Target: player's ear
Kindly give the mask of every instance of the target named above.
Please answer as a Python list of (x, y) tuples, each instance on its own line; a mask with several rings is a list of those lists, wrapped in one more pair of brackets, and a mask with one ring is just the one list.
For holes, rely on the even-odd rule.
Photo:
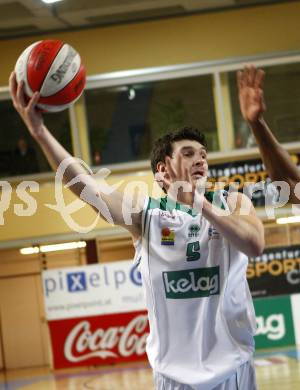
[(161, 173), (166, 173), (166, 164), (164, 162), (160, 161), (161, 162), (158, 162), (156, 167), (157, 171), (158, 174), (158, 172)]
[(157, 170), (154, 176), (155, 180), (159, 186), (159, 187), (163, 189), (164, 187), (164, 180), (166, 173), (167, 175), (166, 164), (162, 162), (158, 162), (156, 168)]

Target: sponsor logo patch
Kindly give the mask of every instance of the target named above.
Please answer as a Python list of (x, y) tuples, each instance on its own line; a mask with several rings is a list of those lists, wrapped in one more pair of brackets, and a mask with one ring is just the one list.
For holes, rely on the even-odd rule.
[(199, 235), (200, 230), (200, 226), (197, 224), (194, 224), (190, 225), (188, 229), (189, 229), (188, 237), (192, 238), (193, 237), (198, 237)]
[(220, 286), (219, 267), (201, 268), (177, 271), (163, 272), (162, 274), (165, 290), (166, 298), (171, 299), (181, 299), (205, 297), (213, 295), (218, 295), (220, 291)]
[(161, 229), (161, 245), (173, 245), (174, 247), (175, 239), (175, 232), (169, 228), (167, 227), (165, 227)]
[(210, 226), (208, 230), (208, 235), (209, 239), (219, 239), (220, 237), (220, 235), (218, 231), (212, 226)]
[(171, 228), (174, 226), (175, 227), (180, 226), (182, 225), (182, 221), (180, 217), (177, 212), (173, 211), (173, 212), (168, 211), (164, 211), (160, 210), (159, 215), (159, 223), (161, 228), (163, 228), (167, 226)]
[(159, 216), (164, 219), (168, 219), (175, 220), (176, 217), (177, 216), (169, 211), (161, 211), (160, 209)]

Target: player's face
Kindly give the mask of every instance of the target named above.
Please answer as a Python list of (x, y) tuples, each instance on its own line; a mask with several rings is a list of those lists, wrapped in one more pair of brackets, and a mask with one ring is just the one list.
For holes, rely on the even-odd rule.
[(172, 156), (174, 160), (181, 161), (182, 165), (187, 169), (190, 174), (190, 176), (194, 182), (203, 177), (207, 176), (208, 169), (207, 158), (207, 152), (205, 147), (201, 144), (196, 141), (192, 140), (182, 140), (173, 143), (173, 154)]

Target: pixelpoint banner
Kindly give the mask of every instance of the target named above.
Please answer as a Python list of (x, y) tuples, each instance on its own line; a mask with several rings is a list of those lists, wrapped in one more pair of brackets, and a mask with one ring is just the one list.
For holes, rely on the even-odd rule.
[(48, 320), (74, 318), (103, 314), (109, 314), (136, 311), (145, 309), (145, 304), (140, 273), (137, 268), (131, 260), (127, 260), (101, 265), (92, 265), (81, 267), (75, 267), (44, 271), (42, 276), (43, 280), (43, 287), (45, 300), (46, 314)]

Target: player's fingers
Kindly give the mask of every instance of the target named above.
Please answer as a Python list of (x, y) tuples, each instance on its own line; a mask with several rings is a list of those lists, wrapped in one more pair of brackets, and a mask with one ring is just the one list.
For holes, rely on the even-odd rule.
[(243, 86), (243, 72), (241, 71), (237, 71), (236, 75), (236, 79), (238, 90), (241, 90)]
[(198, 179), (197, 178), (196, 186), (198, 193), (204, 195), (206, 190), (207, 176), (204, 176), (202, 177)]
[(165, 190), (168, 190), (170, 188), (171, 184), (171, 182), (169, 174), (165, 171), (166, 172), (156, 172), (155, 176), (155, 180), (160, 187), (161, 188), (165, 188)]
[(157, 172), (154, 174), (155, 182), (157, 182), (160, 187), (162, 188), (164, 181), (164, 173), (162, 172), (158, 172), (160, 171)]
[(183, 165), (183, 160), (181, 154), (179, 154), (177, 158), (177, 165), (176, 169), (177, 177), (178, 180), (186, 180), (186, 174), (185, 169)]
[(249, 68), (249, 74), (248, 78), (250, 86), (254, 86), (255, 77), (256, 73), (256, 68), (252, 65), (250, 65)]
[(167, 190), (171, 188), (172, 184), (172, 181), (166, 176), (165, 176), (163, 181), (162, 183), (162, 187), (163, 187)]
[(183, 157), (180, 154), (178, 157), (178, 165), (177, 180), (183, 182), (184, 187), (185, 186), (189, 186), (192, 181), (192, 177), (189, 169), (185, 166)]
[(193, 206), (197, 211), (201, 211), (202, 210), (204, 197), (205, 191), (206, 188), (203, 179), (205, 178), (200, 178), (202, 179), (198, 179), (196, 183), (196, 189), (194, 198), (194, 202)]
[(36, 105), (37, 104), (40, 97), (40, 93), (39, 92), (35, 92), (29, 102), (27, 107), (28, 111), (33, 111), (31, 110), (35, 109)]
[(11, 72), (9, 79), (9, 88), (11, 97), (14, 104), (15, 106), (17, 103), (16, 98), (17, 84), (15, 72), (13, 72), (15, 71)]
[(184, 181), (187, 183), (192, 183), (192, 176), (190, 171), (186, 166), (184, 169)]
[(18, 83), (17, 90), (17, 95), (16, 93), (18, 103), (23, 107), (26, 107), (26, 104), (24, 90), (24, 81), (22, 80)]
[(241, 77), (240, 82), (241, 80), (241, 85), (242, 87), (246, 87), (248, 84), (248, 73), (249, 71), (247, 66), (244, 66), (244, 67), (241, 73)]
[(169, 175), (171, 179), (171, 180), (175, 179), (176, 175), (176, 173), (171, 164), (171, 158), (168, 156), (166, 156), (165, 162), (166, 164), (167, 172)]
[(251, 86), (250, 68), (249, 64), (248, 66), (247, 64), (245, 67), (245, 81), (247, 85), (247, 86)]
[(260, 100), (260, 102), (263, 112), (266, 111), (266, 106), (264, 98), (264, 94), (262, 90), (261, 89), (259, 94)]
[(256, 73), (254, 84), (255, 87), (258, 88), (259, 88), (263, 89), (263, 85), (265, 76), (265, 72), (261, 69), (258, 69)]

